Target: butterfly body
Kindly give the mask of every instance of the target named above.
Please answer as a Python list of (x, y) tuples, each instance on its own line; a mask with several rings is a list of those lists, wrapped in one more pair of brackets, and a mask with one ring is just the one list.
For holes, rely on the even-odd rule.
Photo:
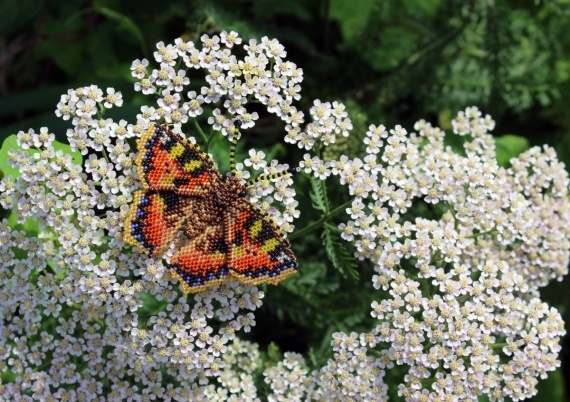
[(224, 177), (219, 173), (211, 159), (194, 144), (164, 127), (152, 125), (138, 142), (139, 153), (136, 162), (143, 189), (135, 194), (124, 232), (126, 241), (141, 248), (156, 257), (160, 257), (179, 232), (184, 233), (187, 243), (170, 258), (170, 267), (181, 280), (184, 293), (200, 291), (231, 278), (236, 278), (247, 283), (257, 284), (265, 282), (276, 283), (296, 270), (297, 263), (288, 243), (272, 221), (253, 204), (246, 199), (247, 187), (234, 176)]

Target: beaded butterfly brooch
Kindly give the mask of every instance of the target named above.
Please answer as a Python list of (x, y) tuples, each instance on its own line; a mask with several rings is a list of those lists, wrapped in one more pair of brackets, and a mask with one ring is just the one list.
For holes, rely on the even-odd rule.
[[(253, 204), (245, 198), (247, 187), (232, 174), (225, 177), (218, 171), (213, 162), (199, 147), (163, 126), (152, 124), (137, 142), (138, 151), (136, 163), (143, 190), (136, 192), (125, 224), (124, 235), (125, 241), (141, 248), (155, 257), (160, 257), (179, 231), (183, 232), (189, 242), (171, 257), (169, 266), (179, 278), (184, 293), (198, 292), (229, 279), (237, 279), (248, 284), (270, 283), (275, 284), (296, 270), (297, 262), (288, 242), (272, 221)], [(230, 151), (230, 167), (235, 171), (234, 153), (237, 141), (234, 137)], [(276, 178), (282, 174), (259, 176), (255, 181)]]

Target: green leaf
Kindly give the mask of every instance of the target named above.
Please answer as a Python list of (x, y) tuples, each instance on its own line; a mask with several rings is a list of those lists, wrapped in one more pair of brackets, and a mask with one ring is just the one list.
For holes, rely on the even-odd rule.
[(8, 225), (15, 230), (23, 230), (27, 233), (28, 237), (32, 237), (37, 235), (40, 231), (38, 222), (32, 218), (29, 218), (24, 221), (24, 223), (18, 223), (18, 215), (12, 212), (8, 218)]
[(410, 14), (417, 14), (422, 13), (426, 15), (430, 18), (434, 18), (440, 10), (441, 6), (441, 0), (426, 0), (420, 1), (412, 0), (407, 2), (406, 8), (409, 10)]
[(310, 178), (312, 189), (310, 192), (310, 196), (314, 208), (323, 212), (328, 212), (326, 197), (324, 191), (323, 185), (323, 181), (319, 180), (311, 175)]
[(125, 15), (107, 7), (96, 5), (94, 8), (94, 10), (117, 22), (118, 26), (126, 31), (131, 33), (138, 41), (141, 48), (143, 52), (143, 54), (147, 54), (147, 50), (145, 41), (142, 32), (132, 19)]
[[(211, 154), (218, 165), (218, 169), (222, 172), (227, 172), (230, 170), (229, 159), (229, 144), (227, 138), (218, 134), (211, 143), (207, 153)], [(200, 138), (195, 132), (188, 130), (189, 134), (194, 136), (198, 141), (199, 147), (204, 151), (203, 144), (199, 143)], [(242, 146), (243, 144), (238, 143), (236, 155), (241, 155), (243, 151)]]
[(267, 348), (267, 356), (268, 360), (267, 362), (269, 365), (276, 364), (283, 358), (282, 353), (279, 346), (274, 342), (270, 342)]
[(81, 42), (74, 42), (66, 43), (63, 47), (64, 51), (56, 51), (61, 48), (57, 46), (57, 44), (50, 42), (44, 46), (43, 50), (47, 53), (51, 55), (51, 57), (60, 69), (64, 71), (69, 76), (78, 76), (84, 66), (84, 49)]
[(369, 0), (354, 0), (350, 1), (340, 0), (332, 0), (330, 3), (330, 18), (336, 20), (340, 25), (344, 38), (349, 39), (360, 34), (360, 33), (366, 26), (374, 8), (374, 2)]
[(533, 398), (533, 401), (546, 401), (544, 402), (553, 401), (560, 401), (564, 400), (565, 392), (564, 378), (562, 374), (561, 369), (556, 370), (556, 371), (549, 373), (547, 378), (538, 382), (537, 386), (538, 392), (537, 396)]
[(70, 155), (72, 159), (74, 164), (77, 165), (81, 166), (83, 162), (83, 158), (81, 153), (78, 151), (73, 151), (70, 146), (69, 144), (62, 143), (56, 140), (52, 141), (52, 145), (55, 150), (56, 151), (60, 150), (65, 154), (66, 154)]
[[(23, 149), (17, 144), (17, 138), (14, 133), (5, 139), (0, 150), (0, 171), (3, 173), (4, 177), (11, 176), (15, 179), (20, 176), (20, 171), (16, 168), (12, 167), (8, 162), (9, 157), (8, 152), (11, 150), (19, 150)], [(29, 149), (25, 151), (31, 156), (37, 151)]]
[(139, 297), (143, 303), (141, 307), (138, 312), (140, 316), (145, 317), (150, 317), (159, 313), (163, 307), (160, 301), (153, 295), (149, 293), (141, 293)]
[[(16, 168), (12, 167), (8, 162), (9, 156), (8, 154), (10, 150), (23, 150), (17, 143), (17, 136), (13, 134), (5, 139), (0, 150), (0, 171), (5, 176), (3, 177), (11, 176), (15, 179), (20, 176), (20, 171)], [(62, 152), (71, 156), (74, 164), (81, 166), (83, 161), (81, 153), (77, 151), (73, 151), (69, 145), (55, 140), (51, 143), (55, 151), (61, 150)], [(24, 150), (31, 156), (39, 151), (34, 149), (33, 149)]]
[(349, 277), (356, 282), (359, 278), (358, 266), (352, 254), (347, 249), (342, 242), (339, 236), (337, 228), (328, 223), (325, 223), (322, 237), (327, 255), (335, 268), (345, 277)]
[(512, 158), (516, 157), (521, 153), (529, 149), (529, 143), (527, 139), (523, 137), (508, 134), (500, 137), (496, 138), (496, 148), (497, 160), (499, 165), (504, 167), (509, 166), (509, 162)]

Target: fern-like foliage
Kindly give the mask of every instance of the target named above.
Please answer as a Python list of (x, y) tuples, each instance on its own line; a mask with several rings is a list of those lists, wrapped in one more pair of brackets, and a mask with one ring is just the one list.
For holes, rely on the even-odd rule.
[[(356, 261), (352, 253), (348, 250), (340, 236), (340, 230), (335, 226), (325, 220), (323, 223), (323, 228), (321, 236), (326, 253), (334, 268), (346, 278), (350, 278), (354, 281), (359, 280), (359, 274)], [(310, 196), (314, 209), (324, 212), (325, 216), (330, 213), (330, 207), (326, 192), (325, 182), (317, 179), (311, 176), (310, 180), (312, 188)]]
[(359, 273), (357, 264), (353, 254), (350, 253), (343, 243), (340, 237), (340, 231), (334, 226), (328, 223), (325, 223), (321, 237), (328, 257), (334, 266), (344, 277), (348, 277), (356, 282), (359, 278)]
[(310, 176), (310, 181), (312, 189), (310, 192), (310, 196), (312, 203), (314, 209), (322, 212), (326, 214), (329, 211), (330, 207), (329, 203), (326, 197), (326, 191), (324, 186), (324, 182), (319, 180), (312, 176)]

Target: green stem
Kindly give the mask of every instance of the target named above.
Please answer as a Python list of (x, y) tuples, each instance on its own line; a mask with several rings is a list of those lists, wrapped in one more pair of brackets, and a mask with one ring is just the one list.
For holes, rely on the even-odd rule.
[(109, 158), (105, 149), (105, 147), (102, 148), (102, 153), (107, 163), (111, 162), (110, 161)]
[(205, 152), (207, 152), (207, 147), (209, 144), (209, 140), (208, 138), (202, 130), (200, 126), (195, 118), (192, 119), (195, 127), (201, 136), (203, 140), (206, 147)]
[(218, 133), (218, 131), (213, 131), (210, 135), (208, 139), (205, 144), (204, 149), (205, 152), (208, 152), (209, 147), (213, 140), (214, 140)]
[(448, 209), (452, 215), (454, 219), (454, 229), (457, 229), (459, 225), (459, 221), (457, 217), (453, 206), (450, 202), (446, 202)]
[(55, 236), (55, 233), (53, 232), (51, 233), (54, 233), (54, 236), (42, 236), (41, 239), (43, 241), (58, 241), (59, 237), (60, 236)]
[(442, 260), (442, 258), (439, 258), (441, 254), (439, 250), (432, 256), (432, 258), (430, 260), (430, 264), (433, 264), (437, 262)]
[(471, 236), (466, 236), (466, 238), (475, 238), (480, 236), (489, 235), (493, 235), (499, 232), (495, 229), (490, 230), (485, 232), (482, 232), (470, 235)]
[(46, 262), (46, 264), (44, 268), (45, 271), (49, 273), (50, 273), (55, 276), (56, 274), (52, 267), (50, 267)]
[(287, 236), (288, 239), (291, 240), (302, 236), (309, 232), (310, 232), (322, 226), (323, 223), (327, 221), (339, 212), (345, 209), (352, 204), (353, 200), (349, 200), (349, 201), (332, 210), (327, 214), (322, 216), (319, 220), (313, 222), (302, 228)]

